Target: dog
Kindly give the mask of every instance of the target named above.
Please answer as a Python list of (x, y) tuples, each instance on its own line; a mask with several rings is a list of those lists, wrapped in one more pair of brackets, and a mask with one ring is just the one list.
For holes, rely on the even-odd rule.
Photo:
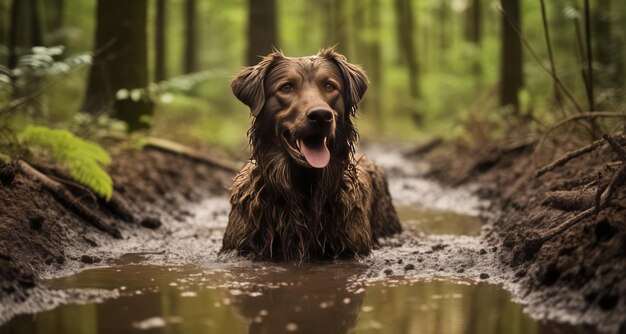
[(322, 49), (316, 56), (296, 58), (286, 57), (281, 51), (275, 50), (256, 65), (242, 69), (231, 82), (233, 94), (251, 109), (252, 123), (248, 133), (252, 157), (235, 178), (231, 190), (229, 222), (226, 228), (221, 252), (234, 251), (240, 255), (260, 260), (291, 261), (308, 261), (365, 256), (369, 254), (380, 238), (399, 233), (402, 229), (392, 202), (384, 172), (370, 160), (355, 153), (358, 134), (353, 122), (357, 112), (357, 104), (363, 96), (369, 83), (365, 72), (358, 66), (348, 63), (346, 58), (333, 48)]

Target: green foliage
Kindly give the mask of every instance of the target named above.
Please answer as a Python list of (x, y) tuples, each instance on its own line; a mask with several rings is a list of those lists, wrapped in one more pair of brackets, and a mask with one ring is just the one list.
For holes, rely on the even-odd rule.
[(39, 151), (48, 155), (68, 168), (71, 177), (80, 183), (88, 187), (101, 196), (110, 201), (113, 190), (113, 186), (112, 179), (102, 167), (111, 163), (111, 159), (108, 153), (99, 145), (93, 142), (82, 139), (78, 137), (66, 130), (47, 128), (49, 127), (29, 125), (19, 134), (20, 141), (27, 146), (31, 152)]

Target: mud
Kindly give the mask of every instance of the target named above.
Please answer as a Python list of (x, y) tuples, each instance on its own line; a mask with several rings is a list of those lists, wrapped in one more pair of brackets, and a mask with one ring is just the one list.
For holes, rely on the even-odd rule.
[[(420, 161), (409, 163), (396, 151), (374, 148), (369, 153), (389, 172), (392, 197), (406, 220), (406, 230), (402, 235), (387, 240), (367, 258), (357, 259), (359, 284), (374, 284), (399, 281), (418, 282), (439, 277), (497, 284), (510, 291), (533, 317), (567, 322), (586, 326), (576, 328), (586, 330), (595, 325), (606, 331), (616, 332), (624, 316), (623, 274), (623, 228), (616, 227), (615, 214), (607, 218), (607, 222), (588, 222), (589, 228), (578, 232), (579, 237), (562, 244), (547, 242), (532, 258), (520, 261), (520, 247), (528, 236), (537, 231), (545, 216), (533, 216), (532, 206), (543, 209), (542, 198), (533, 196), (534, 187), (527, 187), (526, 197), (520, 196), (523, 185), (515, 179), (528, 170), (519, 152), (495, 163), (476, 177), (477, 183), (449, 186), (425, 179), (424, 174), (434, 175), (432, 167)], [(16, 172), (13, 180), (0, 188), (0, 208), (10, 208), (0, 213), (3, 222), (0, 226), (0, 283), (2, 287), (0, 306), (0, 324), (19, 313), (34, 313), (68, 302), (91, 302), (98, 298), (117, 297), (103, 293), (56, 296), (40, 283), (43, 279), (65, 277), (89, 268), (102, 268), (138, 263), (160, 267), (193, 265), (203, 270), (222, 272), (248, 268), (262, 268), (261, 272), (276, 270), (279, 265), (254, 263), (227, 255), (218, 255), (229, 207), (224, 190), (231, 176), (184, 158), (151, 151), (132, 151), (117, 160), (111, 171), (116, 181), (116, 191), (128, 203), (134, 218), (126, 223), (107, 208), (100, 213), (123, 232), (124, 239), (116, 240), (96, 230), (70, 213), (52, 197), (31, 181)], [(465, 218), (479, 216), (490, 221), (485, 225), (475, 221), (460, 228), (433, 230), (418, 221), (433, 215), (434, 210), (445, 210), (443, 221), (449, 221), (452, 213)], [(594, 273), (580, 289), (589, 289), (598, 293), (589, 297), (572, 288), (564, 277), (568, 270), (581, 270), (572, 264), (588, 262)], [(537, 181), (534, 186), (554, 190), (544, 182)], [(567, 251), (573, 245), (587, 245)], [(520, 223), (535, 219), (533, 225)], [(599, 277), (612, 278), (611, 283)], [(489, 198), (482, 200), (476, 193)]]
[[(545, 145), (540, 152), (534, 153), (534, 145), (511, 151), (502, 150), (503, 143), (469, 155), (460, 151), (441, 150), (426, 158), (435, 162), (427, 173), (448, 184), (458, 184), (470, 178), (478, 188), (478, 193), (492, 200), (492, 212), (496, 213), (489, 221), (488, 228), (483, 235), (484, 242), (497, 248), (495, 266), (500, 266), (503, 272), (513, 273), (507, 284), (531, 315), (538, 318), (597, 326), (601, 331), (626, 333), (626, 192), (623, 186), (619, 187), (608, 207), (577, 222), (567, 229), (544, 242), (541, 237), (568, 219), (592, 206), (600, 185), (607, 184), (623, 163), (607, 144), (595, 151), (575, 159), (539, 177), (535, 176), (537, 170), (568, 151), (582, 147), (585, 143), (570, 139), (569, 142)], [(463, 166), (483, 166), (480, 168), (463, 168)]]

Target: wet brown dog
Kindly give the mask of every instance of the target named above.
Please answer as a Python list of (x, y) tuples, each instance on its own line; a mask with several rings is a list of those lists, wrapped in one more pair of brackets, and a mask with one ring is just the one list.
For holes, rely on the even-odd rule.
[(236, 250), (238, 254), (266, 260), (307, 260), (351, 257), (368, 254), (380, 238), (401, 232), (401, 227), (391, 201), (383, 171), (363, 156), (355, 156), (355, 146), (358, 135), (353, 123), (359, 101), (367, 90), (368, 78), (360, 68), (347, 62), (346, 58), (331, 48), (310, 57), (290, 58), (277, 51), (263, 58), (258, 65), (245, 68), (232, 81), (232, 89), (237, 98), (250, 107), (254, 121), (248, 133), (252, 152), (251, 159), (235, 178), (231, 196), (232, 207), (224, 237), (222, 251)]

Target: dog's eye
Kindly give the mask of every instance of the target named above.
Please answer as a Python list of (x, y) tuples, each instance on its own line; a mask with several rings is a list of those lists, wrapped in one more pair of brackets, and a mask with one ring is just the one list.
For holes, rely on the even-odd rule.
[(280, 86), (279, 90), (284, 93), (288, 93), (292, 92), (294, 88), (292, 84), (291, 83), (287, 83)]
[(336, 86), (330, 83), (325, 83), (324, 85), (324, 89), (327, 91), (333, 91), (337, 89)]

